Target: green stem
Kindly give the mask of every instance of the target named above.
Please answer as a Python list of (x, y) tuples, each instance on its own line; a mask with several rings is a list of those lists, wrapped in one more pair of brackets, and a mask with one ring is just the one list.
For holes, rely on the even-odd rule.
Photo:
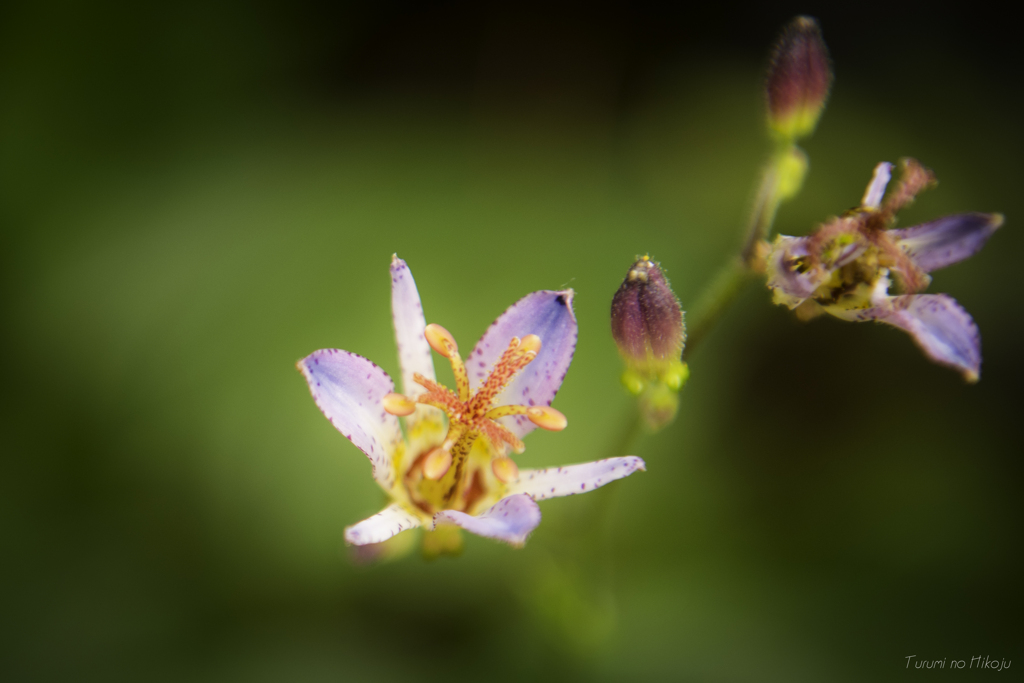
[(760, 242), (768, 237), (772, 225), (780, 202), (778, 191), (780, 168), (780, 164), (784, 156), (784, 152), (776, 152), (770, 160), (763, 173), (748, 227), (743, 247), (740, 254), (743, 263), (749, 267), (755, 263), (757, 255), (757, 247)]
[(688, 358), (725, 311), (733, 302), (745, 285), (759, 269), (758, 247), (770, 234), (782, 198), (781, 193), (786, 159), (796, 151), (792, 141), (787, 141), (777, 147), (764, 169), (742, 247), (738, 256), (731, 259), (722, 267), (698, 298), (689, 317), (687, 341), (682, 360)]
[(722, 267), (698, 298), (692, 313), (688, 316), (687, 339), (683, 354), (683, 361), (688, 360), (694, 350), (710, 331), (754, 274), (741, 258), (733, 258)]

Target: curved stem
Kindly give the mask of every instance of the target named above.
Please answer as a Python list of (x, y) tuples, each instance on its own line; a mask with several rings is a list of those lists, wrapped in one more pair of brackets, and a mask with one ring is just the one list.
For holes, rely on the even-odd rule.
[(785, 160), (796, 150), (791, 141), (778, 147), (763, 170), (755, 201), (748, 224), (743, 245), (738, 256), (730, 259), (718, 272), (697, 299), (690, 317), (687, 341), (682, 360), (687, 359), (735, 299), (749, 279), (760, 269), (758, 247), (761, 242), (769, 237), (781, 201)]
[(740, 253), (740, 257), (743, 263), (749, 268), (756, 262), (757, 254), (757, 245), (768, 236), (780, 203), (778, 191), (779, 187), (780, 163), (783, 158), (783, 154), (778, 152), (772, 156), (764, 170), (749, 223), (744, 243)]
[(694, 350), (710, 331), (754, 274), (744, 261), (739, 258), (733, 258), (722, 267), (698, 298), (692, 313), (689, 317), (691, 322), (687, 326), (687, 339), (682, 358), (685, 362), (690, 358)]

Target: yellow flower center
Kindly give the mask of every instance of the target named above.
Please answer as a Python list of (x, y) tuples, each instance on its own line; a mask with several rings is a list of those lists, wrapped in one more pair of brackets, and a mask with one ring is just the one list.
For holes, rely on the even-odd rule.
[(539, 427), (554, 431), (565, 429), (566, 419), (560, 412), (547, 406), (506, 405), (495, 406), (496, 399), (521, 370), (534, 360), (541, 347), (541, 338), (531, 334), (522, 338), (514, 337), (476, 393), (471, 392), (467, 371), (453, 336), (439, 324), (426, 325), (425, 337), (432, 348), (450, 361), (456, 384), (456, 391), (418, 374), (414, 374), (414, 381), (426, 390), (415, 398), (389, 393), (383, 400), (384, 409), (391, 414), (403, 416), (411, 415), (419, 404), (431, 405), (445, 412), (449, 419), (448, 431), (440, 446), (418, 455), (406, 473), (404, 482), (413, 503), (429, 514), (441, 509), (469, 509), (487, 492), (481, 471), (467, 466), (472, 451), (489, 460), (494, 476), (501, 482), (510, 482), (518, 478), (518, 469), (507, 452), (523, 453), (524, 445), (519, 438), (496, 420), (505, 416), (524, 415)]

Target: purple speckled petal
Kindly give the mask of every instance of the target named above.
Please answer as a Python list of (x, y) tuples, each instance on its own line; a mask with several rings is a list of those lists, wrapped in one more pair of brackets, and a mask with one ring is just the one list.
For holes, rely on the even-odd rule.
[(888, 162), (881, 162), (875, 166), (873, 177), (866, 190), (861, 201), (861, 206), (867, 208), (878, 209), (879, 208), (887, 186), (891, 178), (892, 164)]
[(525, 493), (535, 500), (571, 495), (592, 491), (610, 482), (628, 476), (638, 470), (645, 470), (645, 462), (637, 456), (625, 456), (612, 458), (581, 464), (538, 470), (521, 470), (518, 480), (508, 486), (509, 493)]
[[(573, 289), (561, 291), (539, 291), (531, 293), (508, 308), (488, 329), (466, 361), (472, 390), (479, 388), (513, 337), (521, 338), (531, 333), (540, 337), (542, 345), (537, 357), (515, 378), (497, 398), (495, 405), (549, 405), (557, 392), (572, 360), (577, 338), (577, 323), (572, 309)], [(536, 426), (523, 415), (501, 418), (501, 422), (521, 438)]]
[(944, 217), (937, 220), (903, 229), (890, 230), (888, 233), (908, 254), (920, 268), (928, 272), (945, 267), (965, 259), (977, 253), (990, 237), (1002, 225), (1003, 217), (998, 214), (974, 213), (963, 213)]
[(394, 471), (391, 456), (402, 439), (397, 419), (383, 410), (381, 401), (384, 395), (394, 390), (393, 382), (384, 371), (370, 361), (356, 354), (336, 349), (322, 349), (299, 361), (298, 367), (305, 377), (317, 405), (330, 422), (347, 438), (368, 456), (373, 466), (373, 476), (385, 490), (390, 490), (394, 482)]
[(808, 255), (808, 237), (795, 237), (778, 235), (766, 260), (767, 286), (773, 293), (775, 302), (794, 308), (811, 296), (821, 283), (820, 273), (808, 271), (800, 272), (798, 265), (799, 261)]
[(976, 382), (980, 376), (981, 355), (979, 330), (970, 315), (951, 297), (941, 294), (895, 296), (883, 305), (874, 307), (863, 312), (862, 319), (873, 319), (892, 325), (909, 333), (926, 355), (936, 362), (957, 369), (968, 382)]
[(478, 535), (503, 541), (517, 547), (525, 544), (528, 536), (540, 524), (541, 514), (536, 502), (529, 496), (521, 493), (507, 496), (479, 515), (472, 516), (460, 511), (450, 510), (442, 511), (434, 515), (434, 524), (447, 523), (455, 524), (466, 530)]
[[(419, 295), (413, 276), (405, 261), (393, 255), (390, 270), (392, 285), (392, 314), (402, 376), (403, 393), (411, 397), (419, 396), (427, 390), (413, 381), (414, 372), (432, 380), (436, 379), (431, 350), (424, 335), (425, 319)], [(414, 434), (417, 426), (423, 419), (430, 419), (442, 425), (443, 417), (441, 411), (434, 407), (419, 405), (413, 414), (405, 418), (408, 432)]]
[(380, 543), (394, 536), (402, 531), (418, 527), (422, 524), (417, 517), (395, 502), (378, 513), (356, 524), (346, 528), (344, 536), (346, 543), (353, 545), (362, 545)]

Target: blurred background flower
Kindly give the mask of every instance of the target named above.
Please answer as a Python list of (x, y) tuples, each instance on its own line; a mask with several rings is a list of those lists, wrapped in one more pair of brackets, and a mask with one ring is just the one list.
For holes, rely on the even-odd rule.
[[(0, 358), (0, 538), (4, 552), (0, 666), (10, 680), (398, 680), (460, 677), (861, 681), (903, 677), (905, 656), (1020, 659), (1023, 640), (1019, 421), (1024, 318), (1016, 273), (1021, 252), (1021, 57), (1016, 23), (973, 5), (972, 12), (887, 3), (883, 13), (858, 5), (677, 6), (438, 3), (180, 3), (173, 7), (9, 1), (0, 11)], [(521, 466), (593, 460), (614, 440), (633, 399), (620, 389), (618, 353), (608, 330), (608, 306), (630, 258), (655, 253), (686, 310), (709, 277), (738, 247), (760, 165), (766, 154), (763, 88), (769, 46), (797, 10), (818, 18), (836, 70), (827, 111), (803, 146), (811, 162), (801, 195), (780, 208), (775, 230), (796, 236), (860, 197), (864, 172), (880, 160), (912, 155), (934, 169), (943, 187), (900, 215), (904, 226), (963, 211), (1001, 211), (1008, 221), (989, 250), (935, 275), (934, 291), (952, 291), (982, 329), (985, 378), (975, 387), (925, 360), (898, 330), (819, 319), (803, 325), (751, 286), (688, 360), (692, 372), (673, 424), (636, 445), (649, 471), (618, 489), (606, 534), (593, 518), (611, 489), (545, 505), (545, 521), (522, 552), (473, 537), (457, 561), (408, 559), (372, 568), (352, 566), (341, 548), (344, 525), (379, 510), (383, 500), (367, 482), (368, 463), (316, 410), (293, 363), (319, 347), (341, 347), (375, 359), (394, 377), (385, 267), (396, 250), (414, 266), (426, 308), (459, 339), (473, 339), (524, 290), (574, 288), (580, 342), (558, 402), (570, 428), (534, 436)]]

